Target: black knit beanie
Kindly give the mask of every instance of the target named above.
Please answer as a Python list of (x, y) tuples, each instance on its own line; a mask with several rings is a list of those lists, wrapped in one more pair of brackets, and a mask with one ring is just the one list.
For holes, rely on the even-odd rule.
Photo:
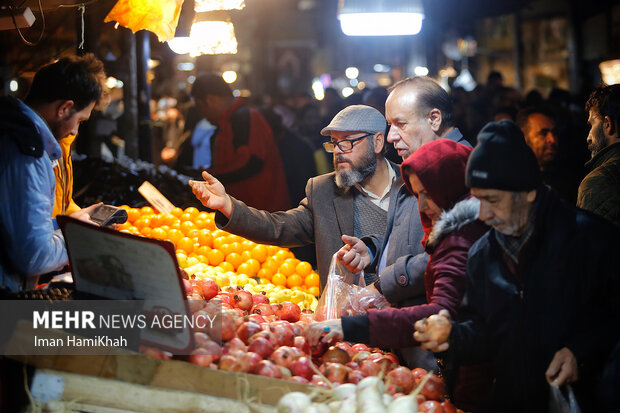
[(466, 183), (468, 187), (514, 191), (529, 191), (537, 188), (542, 182), (541, 175), (536, 157), (525, 141), (523, 133), (515, 123), (507, 120), (488, 123), (478, 134), (478, 142), (468, 161), (466, 169)]

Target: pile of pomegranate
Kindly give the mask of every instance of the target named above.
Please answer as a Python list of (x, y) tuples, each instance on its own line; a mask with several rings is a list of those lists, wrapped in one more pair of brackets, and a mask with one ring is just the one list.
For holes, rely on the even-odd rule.
[[(208, 306), (221, 305), (221, 345), (204, 331), (194, 331), (195, 348), (189, 356), (189, 362), (213, 369), (254, 374), (320, 386), (331, 389), (346, 383), (356, 385), (369, 376), (382, 379), (384, 392), (390, 397), (395, 399), (411, 393), (416, 388), (415, 400), (421, 412), (449, 413), (458, 411), (445, 397), (445, 387), (441, 378), (420, 368), (414, 370), (401, 366), (395, 354), (361, 344), (352, 344), (345, 342), (329, 343), (322, 339), (315, 347), (310, 347), (304, 335), (305, 328), (313, 321), (313, 314), (301, 311), (299, 306), (289, 301), (271, 305), (265, 294), (254, 294), (239, 288), (230, 287), (222, 291), (212, 279), (185, 280), (190, 308), (195, 315), (209, 310)], [(154, 351), (146, 353), (158, 357)]]

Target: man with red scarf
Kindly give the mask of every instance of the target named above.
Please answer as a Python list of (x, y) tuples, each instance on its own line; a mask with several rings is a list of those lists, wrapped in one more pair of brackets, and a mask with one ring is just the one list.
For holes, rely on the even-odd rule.
[(234, 98), (228, 84), (218, 75), (211, 73), (198, 75), (193, 85), (191, 93), (197, 108), (204, 117), (218, 128), (212, 138), (212, 164), (208, 171), (224, 184), (229, 194), (251, 206), (273, 212), (287, 209), (291, 206), (281, 157), (268, 124), (258, 111), (246, 106), (243, 98)]

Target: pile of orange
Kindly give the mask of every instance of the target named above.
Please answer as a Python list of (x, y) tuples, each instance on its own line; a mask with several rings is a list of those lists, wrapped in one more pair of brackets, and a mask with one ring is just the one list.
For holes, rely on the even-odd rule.
[(128, 221), (118, 227), (119, 231), (156, 239), (169, 241), (174, 244), (177, 253), (182, 253), (190, 257), (195, 257), (198, 261), (226, 271), (230, 271), (256, 278), (260, 284), (270, 283), (290, 289), (304, 291), (315, 296), (319, 296), (319, 277), (308, 262), (298, 260), (288, 248), (258, 244), (241, 237), (216, 228), (214, 220), (215, 213), (202, 212), (194, 207), (189, 207), (184, 210), (177, 207), (168, 214), (159, 214), (152, 207), (133, 208), (123, 205), (128, 214)]

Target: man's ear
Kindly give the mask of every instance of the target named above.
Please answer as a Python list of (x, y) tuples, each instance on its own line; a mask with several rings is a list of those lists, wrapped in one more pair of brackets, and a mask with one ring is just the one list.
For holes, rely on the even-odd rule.
[(442, 114), (440, 110), (436, 108), (434, 108), (429, 112), (428, 119), (431, 128), (436, 134), (440, 131), (442, 123)]
[(526, 192), (526, 199), (529, 203), (533, 203), (534, 202), (536, 198), (537, 190), (533, 190)]
[(384, 147), (385, 141), (383, 133), (379, 132), (380, 133), (376, 133), (373, 137), (373, 141), (374, 151), (377, 154), (382, 153)]
[(55, 113), (58, 119), (64, 119), (70, 116), (73, 112), (73, 111), (75, 104), (73, 100), (61, 100), (58, 104)]
[(613, 139), (620, 137), (618, 134), (618, 127), (609, 116), (605, 116), (603, 119), (603, 130), (607, 138), (615, 138)]

